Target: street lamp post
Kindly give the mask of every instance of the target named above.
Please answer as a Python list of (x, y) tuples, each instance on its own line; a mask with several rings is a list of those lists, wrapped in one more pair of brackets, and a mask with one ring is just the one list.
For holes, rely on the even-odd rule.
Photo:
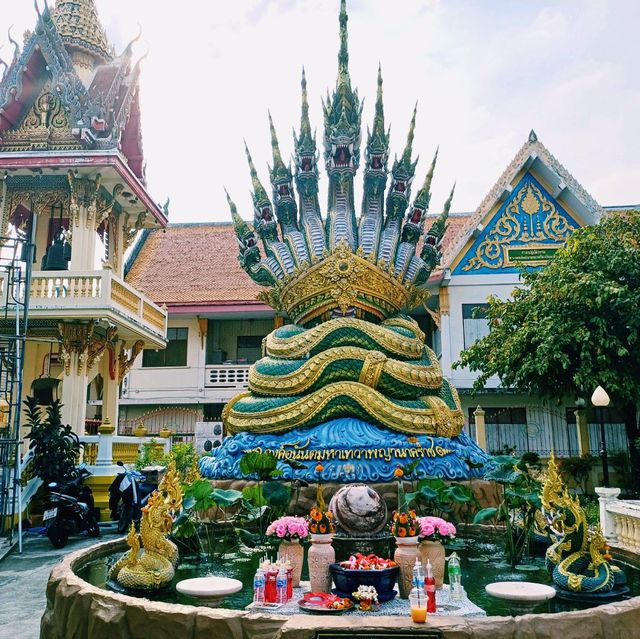
[(604, 407), (608, 406), (610, 402), (610, 398), (604, 389), (599, 385), (592, 394), (591, 401), (594, 406), (599, 408), (600, 420), (600, 454), (602, 462), (603, 472), (603, 479), (604, 487), (609, 487), (609, 474), (604, 421)]

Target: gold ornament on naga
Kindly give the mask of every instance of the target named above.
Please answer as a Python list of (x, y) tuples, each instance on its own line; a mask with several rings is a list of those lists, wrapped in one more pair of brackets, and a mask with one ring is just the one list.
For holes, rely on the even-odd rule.
[(341, 242), (332, 253), (313, 265), (307, 264), (274, 286), (273, 290), (261, 293), (260, 297), (279, 311), (285, 312), (294, 323), (301, 325), (328, 320), (336, 310), (344, 315), (353, 308), (356, 318), (381, 321), (405, 308), (415, 307), (427, 298), (429, 293), (402, 281), (402, 275), (394, 275), (393, 265), (389, 269), (382, 261), (377, 264), (366, 258), (361, 248), (354, 253), (346, 242)]
[(147, 504), (143, 509), (139, 535), (135, 530), (133, 522), (126, 540), (130, 549), (118, 560), (109, 573), (110, 578), (125, 588), (132, 590), (157, 590), (166, 587), (173, 580), (178, 559), (178, 550), (174, 543), (167, 539), (172, 528), (175, 515), (179, 512), (182, 504), (182, 491), (179, 475), (173, 460), (157, 489), (149, 498)]

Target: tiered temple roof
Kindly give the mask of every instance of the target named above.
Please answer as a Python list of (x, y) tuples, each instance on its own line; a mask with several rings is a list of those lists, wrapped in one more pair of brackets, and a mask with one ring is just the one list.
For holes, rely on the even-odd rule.
[[(13, 40), (14, 54), (10, 63), (0, 61), (5, 67), (0, 84), (0, 153), (9, 151), (86, 150), (119, 150), (126, 159), (130, 168), (139, 179), (144, 179), (144, 172), (138, 98), (140, 60), (133, 64), (132, 41), (120, 55), (115, 55), (98, 17), (94, 0), (58, 0), (52, 10), (46, 3), (42, 12), (38, 11), (38, 20), (34, 32), (26, 32), (23, 49)], [(48, 119), (46, 123), (42, 121), (44, 113)]]
[(475, 211), (467, 218), (466, 223), (448, 231), (448, 245), (443, 249), (442, 267), (446, 269), (460, 253), (488, 216), (511, 191), (514, 180), (525, 171), (533, 170), (552, 188), (554, 197), (561, 196), (579, 216), (582, 224), (593, 224), (598, 222), (605, 213), (605, 209), (592, 198), (584, 188), (540, 141), (532, 129), (527, 139)]

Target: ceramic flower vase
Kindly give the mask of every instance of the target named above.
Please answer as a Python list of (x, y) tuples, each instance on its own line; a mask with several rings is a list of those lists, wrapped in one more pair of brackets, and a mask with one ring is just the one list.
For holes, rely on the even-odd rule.
[(331, 544), (333, 538), (333, 534), (315, 534), (311, 533), (311, 545), (308, 552), (308, 561), (310, 584), (311, 592), (320, 592), (329, 593), (331, 590), (331, 576), (329, 570), (329, 566), (335, 562), (335, 551)]
[(400, 598), (407, 599), (412, 588), (413, 574), (413, 567), (418, 556), (418, 536), (412, 537), (395, 537), (397, 547), (394, 556), (394, 560), (397, 564), (399, 568), (398, 583)]
[(445, 548), (441, 542), (435, 541), (422, 540), (419, 545), (419, 553), (421, 562), (426, 575), (426, 569), (427, 559), (429, 559), (432, 566), (432, 573), (436, 583), (436, 589), (442, 588), (444, 579), (445, 565)]
[(297, 539), (289, 541), (282, 541), (279, 547), (279, 556), (284, 559), (285, 558), (290, 561), (293, 571), (292, 575), (293, 579), (293, 587), (299, 587), (301, 577), (304, 555), (304, 550)]

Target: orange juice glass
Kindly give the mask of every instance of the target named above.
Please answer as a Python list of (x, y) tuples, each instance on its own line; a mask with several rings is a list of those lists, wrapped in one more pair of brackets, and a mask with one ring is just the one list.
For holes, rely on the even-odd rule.
[(427, 600), (426, 595), (418, 597), (410, 596), (410, 609), (411, 613), (412, 621), (416, 623), (425, 623), (427, 616)]

